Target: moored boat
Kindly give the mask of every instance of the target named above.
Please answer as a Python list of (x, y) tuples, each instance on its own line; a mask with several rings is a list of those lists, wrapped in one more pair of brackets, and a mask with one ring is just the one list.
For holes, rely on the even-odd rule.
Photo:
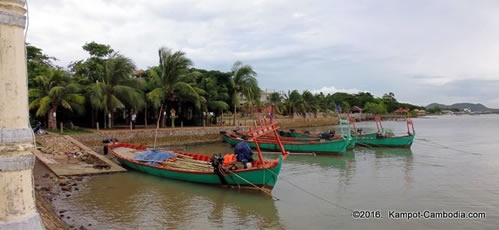
[[(259, 148), (257, 148), (258, 157), (252, 162), (250, 167), (240, 168), (235, 168), (230, 165), (231, 161), (235, 160), (233, 154), (227, 154), (223, 157), (221, 154), (210, 156), (203, 154), (176, 151), (151, 149), (145, 146), (126, 143), (114, 143), (108, 147), (110, 152), (117, 157), (118, 161), (125, 166), (134, 170), (155, 176), (184, 181), (197, 183), (219, 185), (241, 188), (257, 189), (268, 193), (272, 190), (276, 183), (282, 166), (282, 161), (286, 158), (287, 154), (281, 146), (280, 150), (282, 154), (275, 159), (264, 159), (262, 154)], [(270, 132), (274, 132), (278, 141), (277, 127), (275, 122), (272, 122), (265, 126), (256, 127), (249, 132), (250, 137), (258, 142), (258, 137)]]
[[(362, 146), (377, 147), (389, 147), (410, 148), (414, 140), (416, 134), (412, 120), (410, 118), (406, 118), (407, 134), (397, 135), (393, 133), (389, 130), (383, 128), (380, 117), (376, 115), (375, 120), (377, 127), (377, 132), (371, 133), (363, 134), (361, 130), (357, 131), (353, 137), (356, 141), (356, 145)], [(355, 127), (355, 122), (351, 119), (350, 121), (354, 128), (354, 130), (358, 130)]]
[(339, 133), (336, 133), (336, 130), (329, 130), (326, 132), (318, 132), (312, 133), (308, 131), (302, 132), (298, 132), (294, 129), (290, 129), (290, 131), (286, 132), (281, 130), (278, 132), (282, 140), (293, 140), (292, 138), (296, 138), (294, 140), (308, 140), (306, 141), (315, 140), (319, 140), (328, 142), (334, 140), (339, 140), (343, 139), (348, 141), (347, 149), (351, 149), (355, 147), (355, 139), (352, 135), (352, 132), (350, 128), (350, 124), (348, 119), (343, 119), (339, 116), (339, 122), (338, 126), (339, 130)]
[[(292, 140), (282, 140), (281, 142), (285, 150), (291, 152), (323, 153), (342, 153), (346, 152), (352, 138), (341, 138), (334, 139), (328, 140), (310, 140), (306, 141), (298, 139)], [(262, 139), (258, 142), (259, 144), (259, 148), (264, 150), (271, 151), (279, 151), (279, 145), (275, 139)], [(235, 145), (243, 141), (243, 138), (239, 135), (225, 133), (221, 133), (224, 141), (234, 146)], [(247, 142), (250, 147), (256, 149), (256, 145), (253, 139), (251, 137)]]

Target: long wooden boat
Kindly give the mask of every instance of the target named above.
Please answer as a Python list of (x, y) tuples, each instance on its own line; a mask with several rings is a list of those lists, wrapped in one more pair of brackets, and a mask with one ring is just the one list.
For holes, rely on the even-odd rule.
[(290, 129), (290, 131), (286, 132), (281, 130), (278, 132), (281, 137), (281, 140), (285, 140), (295, 138), (295, 140), (308, 140), (306, 141), (315, 140), (322, 140), (327, 141), (341, 139), (345, 139), (350, 140), (348, 146), (347, 144), (347, 149), (351, 149), (355, 147), (356, 141), (354, 137), (352, 136), (352, 132), (350, 128), (350, 124), (348, 119), (342, 119), (339, 116), (339, 134), (334, 130), (330, 130), (326, 132), (316, 132), (312, 133), (307, 131), (303, 132), (298, 132), (294, 129)]
[[(352, 137), (356, 140), (356, 145), (362, 146), (377, 147), (391, 147), (406, 148), (410, 148), (413, 143), (416, 134), (412, 120), (409, 118), (406, 119), (407, 133), (402, 135), (396, 135), (383, 128), (380, 117), (376, 115), (375, 120), (377, 127), (377, 132), (373, 133), (362, 134), (360, 130), (356, 132), (356, 134)], [(354, 130), (358, 130), (355, 127), (355, 122), (351, 120)]]
[[(287, 157), (287, 153), (281, 145), (280, 150), (282, 154), (275, 159), (264, 159), (261, 150), (257, 147), (258, 158), (253, 161), (251, 166), (247, 168), (232, 169), (229, 163), (236, 158), (233, 154), (219, 155), (210, 156), (203, 154), (192, 153), (168, 150), (164, 154), (159, 150), (149, 148), (145, 146), (126, 143), (114, 143), (108, 147), (110, 151), (118, 160), (122, 164), (127, 167), (137, 171), (156, 176), (183, 181), (232, 187), (255, 189), (268, 193), (272, 190), (276, 183), (282, 166), (282, 161)], [(258, 142), (258, 137), (269, 132), (274, 132), (278, 140), (277, 128), (276, 124), (273, 120), (271, 123), (265, 126), (256, 127), (249, 133), (250, 137)], [(147, 158), (148, 154), (154, 157)]]
[[(308, 141), (298, 140), (294, 141), (286, 140), (282, 140), (281, 142), (285, 150), (291, 152), (297, 152), (320, 153), (343, 153), (347, 151), (347, 148), (350, 143), (351, 138), (337, 138), (339, 139), (327, 140), (316, 140)], [(261, 139), (259, 142), (259, 148), (269, 151), (279, 151), (279, 146), (276, 140), (272, 139)], [(243, 140), (241, 136), (232, 134), (225, 133), (221, 133), (223, 136), (223, 140), (231, 145), (236, 145)], [(251, 148), (256, 148), (256, 145), (253, 139), (249, 138), (247, 142)]]

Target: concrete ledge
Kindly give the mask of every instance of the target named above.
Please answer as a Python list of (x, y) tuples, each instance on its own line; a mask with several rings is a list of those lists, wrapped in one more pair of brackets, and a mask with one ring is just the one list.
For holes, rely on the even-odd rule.
[(67, 143), (68, 148), (73, 148), (71, 146), (76, 146), (83, 152), (97, 159), (101, 162), (88, 163), (77, 158), (70, 157), (60, 153), (55, 154), (51, 151), (44, 153), (37, 150), (33, 151), (36, 157), (56, 175), (59, 177), (64, 176), (78, 176), (98, 174), (103, 174), (128, 171), (104, 156), (99, 154), (71, 137), (67, 136), (53, 135), (52, 139), (57, 137), (56, 141)]

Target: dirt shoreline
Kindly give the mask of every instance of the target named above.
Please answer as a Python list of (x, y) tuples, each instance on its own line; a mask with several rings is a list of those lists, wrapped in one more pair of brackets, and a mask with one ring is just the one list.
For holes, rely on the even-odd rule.
[[(46, 230), (59, 229), (77, 229), (81, 230), (92, 229), (96, 229), (90, 224), (79, 221), (78, 217), (69, 216), (65, 210), (61, 209), (54, 204), (54, 201), (58, 199), (66, 199), (79, 191), (80, 187), (84, 185), (87, 180), (94, 176), (98, 176), (98, 174), (77, 176), (58, 176), (43, 162), (37, 159), (33, 171), (34, 184), (37, 208)], [(81, 148), (75, 149), (74, 144), (56, 134), (48, 134), (36, 138), (40, 151), (51, 156), (55, 155), (58, 161), (66, 162), (65, 164), (73, 164), (77, 161), (82, 159), (70, 157), (67, 161), (59, 156), (72, 155), (76, 151), (80, 157), (89, 155)], [(173, 146), (194, 144), (221, 141), (220, 133), (215, 134), (201, 134), (193, 138), (180, 135), (170, 139), (168, 146)], [(103, 151), (102, 134), (90, 134), (95, 136), (84, 144), (96, 153), (103, 155)], [(108, 134), (118, 138), (122, 132), (126, 136), (130, 131), (119, 130), (112, 134)], [(140, 138), (137, 144), (141, 144), (141, 142), (152, 143), (153, 139)], [(116, 162), (112, 155), (106, 155), (106, 158), (110, 159)], [(90, 161), (90, 164), (98, 164), (98, 161)], [(78, 139), (78, 135), (74, 135), (75, 139)], [(88, 164), (88, 158), (84, 163)], [(87, 136), (84, 140), (89, 140)], [(97, 139), (101, 141), (93, 140)]]

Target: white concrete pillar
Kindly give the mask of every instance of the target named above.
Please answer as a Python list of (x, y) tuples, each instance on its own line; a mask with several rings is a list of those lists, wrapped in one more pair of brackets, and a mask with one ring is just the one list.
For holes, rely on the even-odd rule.
[(29, 126), (28, 95), (24, 33), (26, 19), (25, 15), (26, 11), (24, 7), (27, 0), (0, 0), (0, 229), (43, 229), (40, 217), (36, 209), (33, 185), (33, 169), (35, 158), (31, 152), (34, 147), (34, 138), (33, 133)]

